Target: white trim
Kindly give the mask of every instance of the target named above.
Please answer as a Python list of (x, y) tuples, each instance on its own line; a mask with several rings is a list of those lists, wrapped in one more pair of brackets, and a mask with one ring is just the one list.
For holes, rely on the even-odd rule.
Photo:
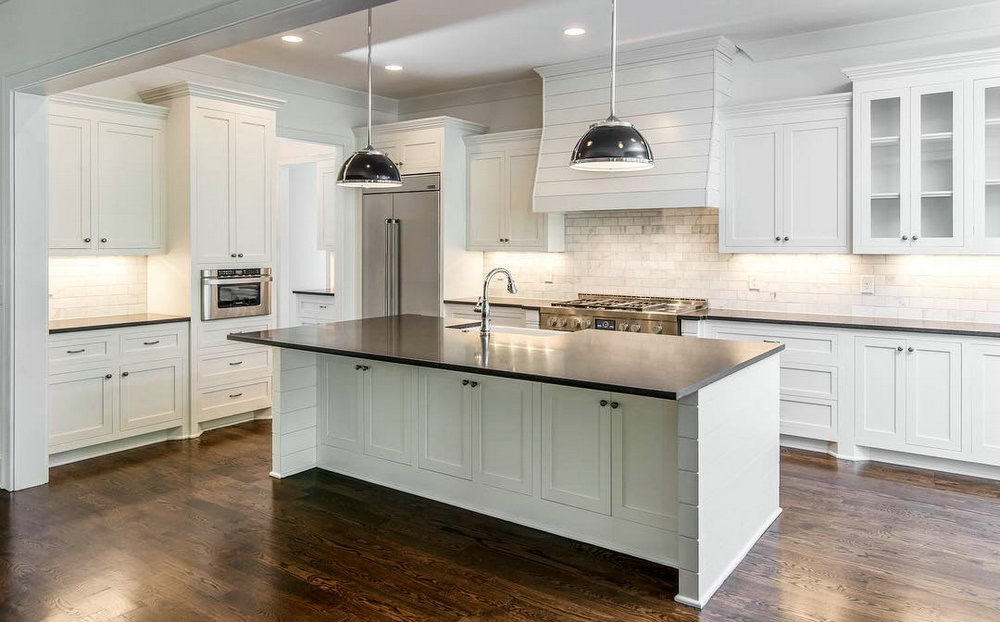
[[(619, 47), (618, 58), (619, 65), (633, 64), (649, 61), (661, 61), (672, 57), (711, 52), (717, 52), (727, 57), (730, 62), (736, 55), (739, 48), (724, 36), (709, 36), (679, 42), (651, 44), (649, 40), (633, 45), (623, 45)], [(609, 70), (608, 54), (604, 54), (584, 59), (536, 67), (534, 71), (544, 78), (550, 78), (574, 73), (598, 70)]]
[[(373, 126), (373, 131), (379, 134), (384, 133), (394, 133), (425, 129), (436, 129), (446, 127), (452, 127), (464, 132), (483, 133), (487, 131), (488, 127), (484, 125), (449, 116), (435, 116), (418, 119), (388, 123)], [(367, 126), (359, 126), (352, 129), (356, 136), (363, 136), (367, 131)]]
[(852, 81), (877, 77), (883, 77), (914, 73), (969, 68), (969, 67), (993, 65), (1000, 63), (1000, 48), (989, 49), (884, 63), (849, 67), (841, 71)]
[(50, 103), (58, 103), (102, 110), (106, 110), (161, 119), (165, 119), (168, 115), (168, 108), (161, 106), (121, 100), (72, 92), (68, 92), (49, 96)]
[(517, 130), (484, 134), (472, 134), (464, 137), (467, 146), (480, 145), (517, 140), (541, 140), (542, 132), (541, 128)]
[(683, 596), (679, 594), (675, 596), (674, 600), (683, 604), (700, 609), (706, 605), (718, 589), (742, 561), (749, 552), (782, 512), (782, 508), (778, 507), (764, 522), (761, 527), (757, 530), (756, 535), (744, 545), (741, 550), (729, 563), (710, 588), (705, 592), (702, 600), (696, 600)]
[(185, 81), (141, 91), (138, 96), (145, 102), (153, 104), (183, 97), (198, 97), (223, 101), (272, 110), (278, 110), (287, 102), (282, 99)]
[(824, 110), (832, 108), (843, 108), (845, 112), (850, 112), (853, 98), (852, 92), (825, 95), (804, 97), (785, 100), (762, 102), (719, 108), (719, 112), (726, 120), (771, 113), (784, 113), (805, 111)]

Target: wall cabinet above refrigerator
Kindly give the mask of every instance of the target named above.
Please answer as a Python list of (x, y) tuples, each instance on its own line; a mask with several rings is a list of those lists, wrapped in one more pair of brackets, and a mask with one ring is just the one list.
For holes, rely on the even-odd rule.
[(845, 69), (854, 84), (854, 248), (857, 253), (888, 254), (1000, 254), (1000, 54), (996, 50)]
[(146, 255), (165, 253), (165, 129), (167, 108), (76, 94), (51, 96), (49, 112), (49, 245), (51, 255)]

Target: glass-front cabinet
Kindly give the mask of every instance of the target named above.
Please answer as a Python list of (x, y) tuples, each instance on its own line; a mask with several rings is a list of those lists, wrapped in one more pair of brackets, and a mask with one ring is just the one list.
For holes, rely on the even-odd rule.
[(976, 216), (974, 226), (976, 247), (983, 252), (1000, 252), (1000, 77), (975, 81), (973, 90), (974, 96), (974, 152), (975, 172), (973, 176), (973, 203)]
[(860, 165), (856, 173), (856, 182), (860, 182), (860, 222), (854, 224), (861, 229), (856, 237), (855, 251), (863, 253), (918, 253), (925, 249), (964, 245), (962, 152), (962, 82), (866, 92), (861, 95), (857, 109), (861, 126)]

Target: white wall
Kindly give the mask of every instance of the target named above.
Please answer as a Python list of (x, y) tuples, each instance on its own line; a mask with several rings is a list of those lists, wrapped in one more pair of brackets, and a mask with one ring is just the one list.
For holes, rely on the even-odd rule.
[(399, 100), (398, 109), (400, 121), (435, 116), (451, 116), (486, 125), (490, 133), (514, 130), (540, 128), (542, 124), (542, 83), (540, 78), (528, 79)]

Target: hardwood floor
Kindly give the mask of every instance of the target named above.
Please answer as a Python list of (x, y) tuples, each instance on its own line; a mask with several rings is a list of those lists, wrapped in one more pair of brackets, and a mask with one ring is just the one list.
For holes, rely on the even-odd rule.
[(271, 438), (268, 423), (260, 422), (207, 433), (197, 440), (167, 443), (53, 469), (50, 485), (0, 497), (0, 620), (204, 620), (208, 619), (377, 620), (1000, 620), (1000, 487), (997, 483), (875, 464), (839, 462), (831, 458), (790, 451), (783, 452), (781, 500), (784, 511), (702, 613), (673, 602), (677, 573), (647, 562), (336, 475), (314, 470), (279, 482), (268, 477)]

